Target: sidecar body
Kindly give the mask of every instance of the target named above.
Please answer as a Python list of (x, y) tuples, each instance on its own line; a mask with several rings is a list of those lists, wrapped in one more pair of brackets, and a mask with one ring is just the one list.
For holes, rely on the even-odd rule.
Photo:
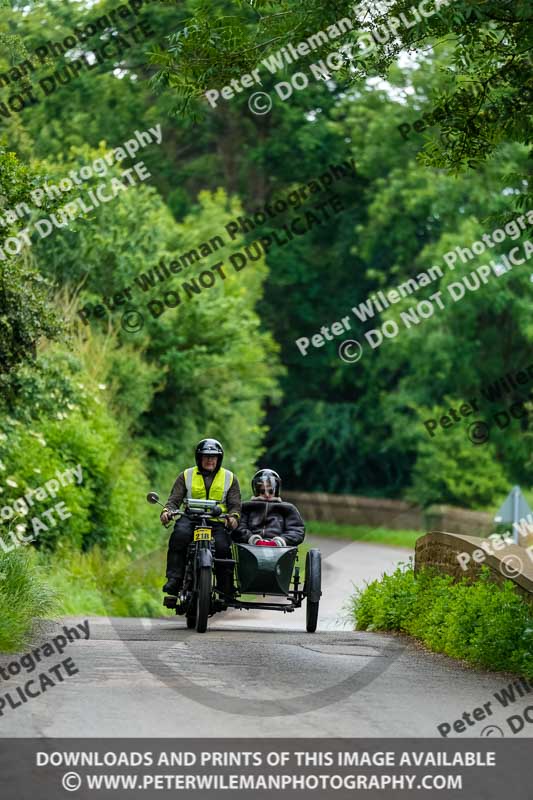
[[(302, 602), (306, 599), (306, 631), (313, 632), (317, 629), (318, 612), (321, 593), (321, 555), (319, 550), (313, 548), (307, 552), (305, 562), (305, 573), (303, 587), (300, 581), (300, 568), (298, 564), (298, 547), (274, 547), (234, 543), (233, 549), (234, 576), (238, 588), (236, 596), (224, 596), (224, 601), (228, 607), (240, 609), (264, 609), (291, 612), (302, 606)], [(254, 599), (241, 599), (243, 595), (253, 595)], [(261, 596), (269, 598), (265, 601), (261, 600)]]
[(283, 547), (253, 546), (245, 544), (234, 544), (234, 556), (236, 563), (236, 576), (240, 594), (251, 594), (288, 595), (298, 549), (297, 547)]

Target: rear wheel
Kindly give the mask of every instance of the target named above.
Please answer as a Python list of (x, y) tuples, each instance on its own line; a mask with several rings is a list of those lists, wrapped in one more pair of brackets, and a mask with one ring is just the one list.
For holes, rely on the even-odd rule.
[(305, 583), (306, 605), (306, 631), (313, 634), (316, 630), (318, 621), (319, 605), (319, 601), (321, 594), (321, 555), (318, 549), (313, 549), (308, 552), (306, 559), (306, 572)]
[(207, 629), (207, 625), (211, 604), (212, 578), (212, 569), (209, 567), (200, 567), (199, 572), (197, 593), (196, 616), (196, 631), (203, 634)]

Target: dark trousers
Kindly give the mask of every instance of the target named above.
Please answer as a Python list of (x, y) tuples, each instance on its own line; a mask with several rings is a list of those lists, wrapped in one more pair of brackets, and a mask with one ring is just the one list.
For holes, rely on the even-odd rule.
[[(195, 523), (184, 515), (177, 520), (169, 541), (166, 576), (170, 579), (176, 579), (181, 582), (184, 576), (187, 549), (189, 544), (193, 539)], [(222, 523), (213, 523), (213, 533), (215, 544), (215, 558), (231, 558), (231, 535)], [(215, 570), (217, 581), (217, 586), (223, 591), (227, 592), (231, 590), (233, 570), (233, 565), (215, 565)]]

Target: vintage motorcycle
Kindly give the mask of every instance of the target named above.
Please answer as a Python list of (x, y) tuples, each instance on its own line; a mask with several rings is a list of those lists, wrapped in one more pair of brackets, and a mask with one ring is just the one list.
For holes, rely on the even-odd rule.
[[(298, 546), (282, 547), (267, 546), (270, 542), (255, 545), (232, 543), (232, 559), (216, 559), (212, 524), (208, 518), (225, 519), (227, 515), (223, 514), (216, 501), (187, 498), (184, 502), (184, 510), (170, 513), (172, 518), (185, 515), (195, 522), (193, 538), (188, 547), (183, 585), (179, 596), (166, 596), (163, 604), (168, 608), (173, 608), (178, 615), (185, 615), (187, 627), (201, 633), (206, 631), (209, 617), (230, 607), (241, 609), (265, 609), (292, 612), (306, 600), (306, 630), (310, 633), (315, 632), (317, 627), (321, 589), (321, 555), (318, 549), (309, 550), (306, 557), (304, 584), (300, 585), (300, 569), (298, 563)], [(226, 594), (214, 582), (215, 567), (218, 563), (232, 569), (237, 589), (235, 594)], [(281, 596), (286, 602), (262, 602), (238, 599), (244, 594)], [(149, 503), (162, 505), (156, 492), (151, 492), (146, 496)]]

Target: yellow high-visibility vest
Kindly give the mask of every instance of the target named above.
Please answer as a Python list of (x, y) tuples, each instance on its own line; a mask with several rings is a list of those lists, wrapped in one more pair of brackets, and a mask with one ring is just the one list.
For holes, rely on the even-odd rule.
[[(214, 478), (209, 491), (209, 499), (207, 496), (204, 479), (197, 466), (184, 470), (184, 475), (187, 492), (187, 497), (200, 500), (205, 499), (216, 500), (223, 513), (227, 513), (226, 497), (233, 480), (233, 472), (224, 468), (220, 468), (217, 472)], [(214, 517), (209, 519), (218, 519)]]

